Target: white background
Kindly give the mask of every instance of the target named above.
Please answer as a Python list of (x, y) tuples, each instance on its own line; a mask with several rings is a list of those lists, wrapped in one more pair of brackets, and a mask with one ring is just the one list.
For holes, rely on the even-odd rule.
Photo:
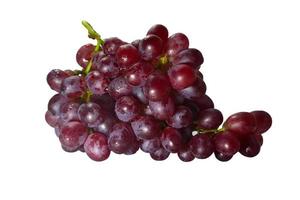
[[(300, 31), (300, 7), (297, 0), (268, 1), (260, 0), (244, 1), (240, 0), (212, 1), (115, 1), (111, 0), (101, 1), (65, 1), (1, 0), (0, 5), (0, 58), (1, 75), (0, 80), (1, 93), (0, 114), (1, 133), (0, 158), (0, 200), (21, 199), (193, 199), (294, 199), (299, 199), (300, 161), (299, 105)], [(75, 57), (77, 49), (82, 45), (91, 41), (86, 37), (87, 33), (80, 24), (82, 19), (88, 20), (103, 37), (117, 36), (124, 40), (129, 41), (143, 37), (151, 25), (158, 23), (165, 24), (171, 33), (180, 32), (186, 33), (190, 40), (190, 46), (198, 48), (203, 52), (205, 62), (201, 70), (208, 86), (208, 93), (226, 117), (235, 112), (264, 109), (273, 115), (273, 125), (269, 132), (264, 135), (264, 144), (260, 155), (251, 159), (236, 155), (230, 162), (224, 163), (218, 162), (214, 157), (204, 160), (196, 160), (190, 163), (181, 163), (175, 154), (163, 162), (155, 162), (147, 155), (140, 152), (130, 157), (112, 154), (109, 160), (101, 163), (91, 161), (85, 154), (80, 153), (70, 154), (63, 152), (53, 131), (43, 120), (49, 98), (54, 94), (47, 86), (46, 75), (52, 68), (71, 69), (77, 68)]]

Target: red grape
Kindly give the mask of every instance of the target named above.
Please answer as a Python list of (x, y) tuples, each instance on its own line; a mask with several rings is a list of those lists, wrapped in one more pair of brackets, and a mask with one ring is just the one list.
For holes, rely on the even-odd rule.
[(93, 160), (97, 161), (101, 161), (105, 160), (109, 157), (110, 153), (106, 136), (104, 134), (95, 132), (89, 135), (84, 144), (84, 149), (87, 155)]

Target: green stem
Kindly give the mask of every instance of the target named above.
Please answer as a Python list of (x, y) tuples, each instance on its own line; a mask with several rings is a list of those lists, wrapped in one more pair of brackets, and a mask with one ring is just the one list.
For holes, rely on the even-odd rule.
[[(104, 42), (104, 40), (102, 40), (100, 34), (95, 31), (91, 25), (87, 21), (83, 20), (82, 23), (82, 25), (86, 28), (88, 32), (88, 36), (93, 39), (97, 40), (97, 43), (94, 50), (93, 54), (94, 54), (100, 51), (102, 46), (103, 46)], [(90, 72), (92, 65), (92, 58), (88, 63), (84, 71), (83, 72), (84, 75), (86, 75)]]
[(198, 134), (202, 134), (209, 133), (217, 134), (224, 131), (225, 129), (223, 126), (222, 128), (216, 129), (208, 129), (210, 130), (199, 129), (195, 130), (198, 131)]

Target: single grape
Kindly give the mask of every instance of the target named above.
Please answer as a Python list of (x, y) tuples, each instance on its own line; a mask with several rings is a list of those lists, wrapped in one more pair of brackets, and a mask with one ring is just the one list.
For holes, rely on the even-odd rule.
[(140, 39), (136, 39), (138, 40), (133, 40), (135, 41), (131, 42), (132, 45), (138, 49), (139, 48), (139, 44), (141, 40)]
[(179, 94), (181, 94), (184, 98), (192, 100), (199, 98), (201, 98), (204, 94), (205, 96), (206, 89), (206, 85), (204, 81), (202, 79), (198, 78), (193, 85), (192, 85), (181, 90), (179, 90)]
[(135, 138), (134, 134), (131, 128), (127, 123), (122, 122), (114, 125), (112, 132), (109, 134), (108, 141), (109, 147), (111, 150), (112, 151), (118, 154), (121, 154), (127, 152)]
[(260, 145), (261, 147), (263, 144), (263, 138), (261, 134), (254, 134), (254, 136)]
[(173, 57), (181, 51), (187, 49), (189, 45), (189, 41), (187, 37), (187, 36), (182, 33), (176, 33), (172, 35), (168, 38), (168, 40), (166, 46), (166, 53), (169, 57)]
[(120, 46), (118, 50), (117, 49), (116, 57), (118, 65), (122, 68), (126, 68), (125, 69), (131, 66), (140, 60), (140, 57), (137, 48), (130, 44), (125, 44), (121, 46)]
[(141, 61), (133, 65), (130, 69), (131, 70), (126, 71), (125, 78), (129, 84), (133, 86), (137, 86), (144, 85), (145, 81), (146, 81), (148, 76), (154, 71), (154, 66), (151, 64), (150, 63)]
[(192, 118), (193, 116), (192, 112), (188, 107), (184, 106), (179, 106), (178, 108), (177, 106), (175, 113), (169, 118), (166, 121), (168, 125), (174, 128), (178, 128), (177, 129), (189, 126), (192, 122)]
[(179, 150), (181, 151), (178, 152), (178, 156), (181, 161), (185, 162), (189, 162), (193, 160), (194, 160), (195, 157), (192, 153), (190, 149), (191, 148), (185, 147)]
[(205, 95), (204, 95), (199, 98), (193, 99), (193, 100), (197, 105), (200, 111), (201, 110), (202, 110), (210, 108), (214, 108), (214, 104), (212, 100), (209, 96)]
[(104, 40), (103, 51), (106, 53), (104, 54), (111, 55), (115, 55), (118, 49), (121, 45), (125, 44), (125, 42), (124, 42), (120, 39), (116, 37), (110, 37), (112, 38), (108, 38)]
[(225, 129), (233, 132), (240, 135), (247, 135), (252, 134), (255, 132), (256, 128), (256, 121), (254, 115), (248, 112), (238, 112), (240, 113), (236, 113), (228, 117), (226, 121), (224, 122), (223, 126)]
[(215, 149), (216, 151), (225, 155), (233, 156), (233, 155), (239, 151), (240, 147), (240, 143), (237, 137), (233, 134), (231, 132), (225, 131), (226, 132), (222, 132), (215, 135), (213, 140), (214, 142)]
[(170, 153), (163, 148), (161, 148), (152, 153), (150, 153), (150, 155), (153, 160), (160, 161), (167, 159), (169, 157)]
[(64, 104), (60, 107), (60, 117), (61, 121), (65, 123), (71, 121), (79, 121), (78, 111), (80, 104), (77, 102), (71, 101)]
[(45, 119), (49, 126), (50, 125), (52, 127), (56, 127), (56, 125), (57, 125), (60, 118), (58, 117), (60, 116), (54, 115), (49, 111), (48, 110), (45, 114)]
[(116, 124), (118, 121), (115, 117), (108, 115), (107, 114), (103, 122), (99, 124), (94, 129), (95, 131), (100, 132), (106, 135), (107, 136), (109, 135), (113, 128), (114, 124)]
[(145, 96), (144, 91), (143, 93), (143, 88), (138, 86), (136, 88), (135, 86), (132, 90), (132, 95), (137, 98), (140, 102), (144, 104), (148, 104), (149, 101), (148, 100)]
[(72, 121), (70, 122), (64, 123), (60, 129), (60, 132), (59, 139), (63, 147), (64, 147), (70, 151), (74, 151), (78, 149), (85, 141), (88, 135), (88, 131), (87, 128), (84, 123), (76, 121)]
[(91, 128), (97, 127), (98, 125), (104, 121), (105, 117), (105, 113), (104, 109), (97, 104), (92, 102), (87, 102), (89, 103), (85, 103), (81, 104), (78, 110), (78, 115), (81, 121), (85, 123)]
[(78, 76), (71, 76), (63, 80), (61, 90), (61, 94), (67, 97), (68, 98), (77, 98), (81, 97), (84, 93), (86, 89), (85, 83), (83, 78)]
[(241, 144), (239, 152), (243, 155), (247, 157), (255, 157), (260, 152), (261, 146), (259, 142), (255, 136), (253, 135), (249, 135), (244, 137), (241, 139)]
[(143, 140), (140, 146), (141, 150), (147, 153), (153, 153), (158, 150), (162, 148), (160, 138), (157, 137), (149, 140)]
[(171, 88), (168, 78), (164, 75), (162, 74), (156, 73), (149, 76), (145, 85), (143, 89), (144, 92), (146, 97), (151, 101), (163, 101), (167, 100), (170, 96)]
[(183, 105), (189, 108), (192, 112), (193, 121), (196, 121), (198, 118), (199, 113), (200, 109), (198, 105), (193, 101), (186, 99), (185, 98)]
[(216, 152), (214, 153), (216, 158), (220, 161), (225, 162), (230, 160), (233, 156), (234, 155), (227, 155), (222, 153)]
[(124, 153), (126, 155), (132, 155), (136, 153), (139, 149), (140, 142), (138, 140), (134, 139), (130, 147), (129, 146), (129, 150), (128, 148)]
[(164, 26), (160, 24), (157, 24), (153, 26), (148, 30), (147, 35), (155, 35), (157, 36), (161, 39), (162, 43), (162, 44), (164, 47), (168, 40), (168, 29)]
[(94, 132), (88, 136), (84, 144), (84, 150), (86, 153), (92, 160), (97, 161), (101, 161), (105, 160), (109, 157), (110, 153), (110, 150), (108, 146), (108, 142), (106, 136), (103, 134), (98, 132)]
[(196, 71), (190, 66), (185, 64), (182, 64), (174, 66), (168, 70), (168, 74), (170, 82), (173, 88), (177, 90), (181, 90), (188, 87), (192, 86), (194, 82), (195, 82), (197, 78), (196, 75)]
[(88, 73), (88, 74), (85, 78), (88, 88), (93, 94), (100, 95), (104, 95), (102, 94), (106, 93), (109, 83), (109, 79), (105, 78), (99, 71), (92, 71)]
[(191, 66), (196, 69), (202, 64), (203, 64), (204, 59), (201, 52), (198, 50), (194, 48), (188, 48), (190, 49), (183, 50), (176, 55), (175, 55), (173, 60), (172, 61), (173, 65), (182, 64), (187, 64)]
[(161, 38), (155, 35), (148, 35), (140, 41), (138, 50), (142, 58), (143, 59), (147, 61), (153, 60), (153, 59), (158, 57), (162, 52), (163, 44)]
[(256, 123), (256, 133), (260, 133), (261, 134), (265, 132), (270, 128), (272, 124), (272, 120), (271, 115), (264, 111), (254, 111), (250, 113), (254, 116)]
[(160, 135), (161, 131), (159, 122), (151, 116), (138, 116), (136, 119), (131, 122), (131, 125), (134, 132), (137, 137), (145, 140), (152, 139)]
[(166, 120), (173, 115), (175, 111), (175, 107), (174, 102), (172, 99), (173, 98), (168, 98), (168, 100), (166, 101), (149, 101), (149, 107), (151, 111), (153, 116), (158, 119), (161, 120)]
[(120, 77), (113, 79), (110, 83), (108, 87), (108, 91), (109, 95), (115, 99), (119, 98), (119, 97), (131, 94), (132, 90), (132, 86), (129, 85), (125, 79), (126, 78)]
[(55, 70), (51, 70), (48, 74), (47, 77), (47, 81), (51, 89), (57, 91), (55, 92), (60, 92), (61, 90), (61, 86), (64, 79), (70, 76), (69, 74), (64, 71), (57, 69), (53, 69)]
[(203, 159), (208, 158), (214, 151), (214, 147), (210, 137), (206, 134), (198, 134), (194, 136), (193, 136), (189, 143), (189, 147), (191, 151), (196, 158)]
[(93, 62), (93, 69), (97, 70), (98, 71), (102, 74), (107, 78), (113, 78), (117, 77), (120, 73), (120, 69), (118, 65), (117, 64), (115, 57), (111, 55), (107, 55), (109, 56), (104, 56), (100, 59), (94, 59)]
[(213, 108), (209, 108), (204, 110), (203, 110), (199, 112), (197, 123), (197, 128), (205, 130), (216, 129), (221, 125), (223, 121), (223, 117), (222, 113), (218, 110)]
[(48, 105), (48, 111), (52, 113), (53, 115), (58, 116), (59, 116), (60, 112), (60, 110), (61, 106), (67, 102), (68, 102), (68, 99), (64, 97), (65, 96), (58, 94), (56, 94), (49, 100)]
[(94, 51), (95, 47), (93, 44), (86, 44), (79, 48), (78, 52), (77, 50), (76, 59), (77, 63), (83, 68), (87, 68), (86, 67), (88, 63), (92, 58), (92, 55)]
[(136, 99), (132, 96), (123, 96), (118, 99), (117, 100), (115, 106), (115, 112), (119, 120), (126, 122), (129, 122), (135, 119), (141, 112), (141, 107), (137, 99)]
[(177, 153), (181, 148), (183, 143), (182, 142), (182, 137), (180, 133), (177, 129), (170, 127), (166, 127), (163, 131), (161, 137), (161, 141), (162, 145), (168, 152), (173, 153)]

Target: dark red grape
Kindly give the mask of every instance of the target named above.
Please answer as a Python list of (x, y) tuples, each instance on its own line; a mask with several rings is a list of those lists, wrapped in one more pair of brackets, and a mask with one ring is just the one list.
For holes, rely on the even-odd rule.
[(166, 120), (167, 124), (172, 127), (177, 128), (177, 129), (189, 126), (192, 122), (192, 115), (193, 115), (191, 111), (188, 107), (184, 106), (181, 106), (177, 107), (175, 112), (171, 117)]
[(215, 135), (213, 140), (214, 140), (215, 149), (216, 151), (225, 155), (231, 155), (231, 156), (238, 152), (240, 148), (240, 143), (237, 137), (233, 134), (229, 132), (222, 132)]
[(94, 51), (95, 47), (93, 44), (86, 44), (79, 48), (78, 52), (77, 50), (76, 59), (77, 63), (83, 68), (87, 68), (86, 67), (88, 63), (92, 58), (92, 55)]
[(204, 60), (202, 54), (199, 50), (192, 48), (184, 50), (183, 50), (176, 55), (174, 57), (172, 61), (173, 65), (182, 64), (187, 64), (191, 66), (196, 69), (197, 68), (202, 64)]
[(170, 153), (163, 148), (161, 148), (152, 153), (150, 153), (150, 155), (153, 160), (160, 161), (167, 159), (169, 157)]
[(140, 60), (140, 57), (137, 48), (130, 44), (126, 44), (121, 46), (120, 46), (118, 50), (117, 49), (116, 57), (118, 65), (123, 68), (127, 68), (131, 66)]
[(64, 123), (60, 129), (60, 132), (59, 139), (63, 147), (64, 147), (71, 151), (73, 150), (77, 150), (85, 141), (88, 135), (87, 127), (86, 127), (84, 123), (76, 121), (72, 121), (70, 122)]
[(171, 87), (168, 79), (165, 75), (157, 73), (156, 73), (149, 76), (145, 85), (143, 89), (144, 89), (145, 96), (151, 101), (164, 101), (168, 99), (170, 95), (171, 89)]
[(221, 125), (223, 121), (223, 117), (222, 113), (218, 110), (213, 108), (209, 108), (204, 110), (203, 110), (199, 112), (197, 123), (197, 127), (204, 130), (216, 129)]
[(143, 59), (147, 61), (153, 60), (153, 59), (158, 57), (162, 52), (163, 44), (161, 38), (155, 35), (148, 35), (140, 41), (139, 46), (139, 52), (142, 58)]
[(188, 48), (189, 44), (189, 40), (188, 40), (187, 36), (182, 33), (176, 33), (169, 37), (166, 46), (166, 53), (169, 57), (173, 57), (181, 51)]
[(177, 129), (170, 127), (166, 127), (163, 131), (161, 137), (161, 141), (162, 145), (168, 152), (173, 153), (177, 153), (181, 148), (183, 144), (182, 141), (182, 137), (180, 133)]
[(197, 105), (199, 109), (199, 110), (203, 110), (209, 108), (214, 108), (214, 104), (212, 100), (209, 96), (205, 95), (204, 95), (199, 98), (193, 99), (193, 100)]
[(254, 136), (260, 145), (261, 147), (263, 144), (263, 138), (261, 134), (254, 134)]
[(105, 56), (100, 59), (94, 59), (93, 62), (93, 69), (97, 70), (98, 71), (102, 74), (107, 78), (114, 78), (118, 76), (120, 72), (120, 69), (116, 62), (116, 60), (114, 56), (108, 55), (109, 56)]
[(261, 146), (259, 142), (254, 135), (249, 135), (247, 136), (246, 136), (241, 139), (241, 143), (240, 150), (239, 152), (243, 155), (247, 157), (254, 157), (259, 154)]
[(121, 45), (125, 44), (125, 42), (124, 42), (118, 38), (116, 37), (110, 37), (112, 38), (108, 38), (104, 40), (103, 51), (106, 53), (104, 54), (111, 55), (115, 55), (118, 49)]
[(126, 155), (132, 155), (136, 153), (139, 149), (140, 142), (139, 141), (135, 139), (135, 141), (134, 139), (130, 147), (129, 146), (129, 150), (128, 148), (124, 153)]
[(181, 90), (179, 90), (179, 94), (181, 94), (184, 98), (192, 100), (199, 98), (200, 98), (204, 95), (205, 95), (206, 90), (206, 86), (205, 82), (201, 79), (198, 78), (193, 85), (192, 85)]
[(195, 130), (195, 127), (192, 125), (189, 126), (184, 128), (182, 128), (179, 130), (182, 136), (183, 142), (185, 144), (186, 144), (190, 141), (193, 136), (192, 132)]
[(256, 128), (256, 121), (254, 115), (248, 112), (238, 112), (240, 113), (236, 113), (228, 117), (228, 119), (224, 122), (223, 127), (227, 130), (231, 131), (240, 135), (247, 135), (252, 134), (255, 132)]
[(206, 134), (198, 134), (194, 136), (192, 136), (194, 137), (190, 140), (189, 145), (191, 151), (196, 158), (203, 159), (207, 158), (214, 152), (214, 148), (213, 143), (210, 137)]
[(71, 101), (64, 104), (60, 107), (60, 120), (65, 123), (71, 121), (79, 121), (78, 111), (80, 104), (77, 102)]
[(86, 83), (89, 89), (92, 93), (97, 95), (101, 95), (105, 93), (106, 93), (109, 83), (109, 79), (105, 78), (99, 71), (92, 71), (85, 77)]
[(135, 41), (131, 42), (132, 45), (138, 49), (139, 48), (139, 44), (141, 40), (140, 39), (136, 39), (138, 40), (133, 40)]
[(214, 153), (216, 158), (220, 161), (225, 162), (230, 160), (233, 156), (234, 155), (227, 155), (222, 153), (216, 152)]
[(181, 90), (188, 87), (192, 86), (194, 82), (195, 82), (197, 78), (196, 75), (196, 71), (190, 66), (185, 64), (182, 64), (174, 66), (168, 70), (168, 74), (170, 82), (173, 88), (177, 90)]
[(148, 30), (147, 35), (155, 35), (159, 37), (161, 39), (163, 46), (167, 43), (168, 39), (168, 29), (164, 26), (160, 24), (157, 24), (153, 26)]
[(143, 93), (143, 88), (138, 86), (136, 88), (135, 86), (132, 90), (132, 95), (137, 98), (140, 102), (144, 104), (148, 104), (148, 100), (145, 96), (144, 91)]
[(272, 119), (271, 117), (267, 112), (263, 111), (254, 111), (250, 113), (254, 116), (256, 123), (256, 133), (260, 133), (261, 134), (265, 132), (271, 127), (272, 123)]
[(60, 118), (59, 116), (55, 115), (54, 115), (49, 111), (48, 110), (45, 114), (45, 119), (49, 126), (50, 125), (52, 127), (56, 127), (56, 125), (57, 125)]
[(55, 95), (49, 100), (48, 105), (48, 111), (52, 113), (54, 115), (59, 116), (60, 112), (60, 110), (61, 106), (67, 102), (68, 102), (68, 99), (63, 96), (64, 95), (57, 94)]
[(88, 127), (92, 128), (96, 127), (105, 120), (105, 113), (104, 109), (97, 104), (92, 102), (87, 102), (89, 103), (85, 103), (81, 104), (78, 110), (78, 113), (80, 120), (88, 125)]
[(133, 86), (137, 86), (144, 85), (145, 82), (147, 78), (154, 70), (154, 66), (151, 64), (147, 62), (142, 62), (142, 61), (133, 65), (130, 69), (131, 70), (126, 71), (125, 78), (129, 84)]
[(123, 96), (118, 99), (117, 100), (115, 106), (115, 112), (119, 120), (126, 122), (129, 122), (133, 120), (140, 114), (141, 114), (141, 106), (138, 101), (137, 99), (136, 99), (132, 96)]
[(113, 128), (114, 124), (115, 124), (119, 121), (114, 117), (109, 115), (107, 115), (102, 123), (98, 124), (99, 125), (94, 128), (95, 131), (100, 132), (106, 135), (107, 136), (109, 135)]
[(113, 79), (110, 83), (108, 87), (108, 91), (109, 95), (115, 99), (119, 98), (119, 97), (131, 94), (132, 89), (132, 85), (131, 87), (124, 78), (120, 76), (120, 77)]
[(105, 160), (109, 157), (110, 153), (110, 148), (109, 150), (107, 139), (105, 135), (101, 133), (95, 132), (91, 134), (90, 134), (86, 140), (84, 144), (84, 149), (86, 153), (92, 160), (97, 161), (101, 161)]
[(181, 161), (188, 162), (192, 161), (192, 159), (193, 161), (195, 157), (192, 153), (190, 149), (191, 148), (186, 147), (184, 148), (182, 148), (178, 153), (178, 157), (179, 157)]
[(70, 76), (69, 74), (64, 71), (57, 69), (53, 69), (55, 70), (51, 70), (48, 74), (47, 77), (47, 81), (51, 89), (55, 90), (56, 92), (60, 92), (61, 90), (61, 86), (64, 79)]
[(152, 112), (152, 115), (156, 118), (162, 120), (166, 120), (173, 115), (175, 111), (175, 107), (174, 102), (172, 99), (173, 98), (168, 98), (168, 100), (166, 101), (149, 101), (149, 107)]
[(151, 116), (140, 116), (130, 123), (135, 134), (138, 138), (146, 140), (154, 138), (160, 135), (160, 125), (158, 121)]
[(71, 76), (63, 80), (61, 90), (61, 94), (67, 97), (68, 98), (77, 98), (81, 97), (84, 93), (86, 89), (85, 83), (83, 78), (78, 76)]
[(153, 153), (158, 150), (162, 148), (160, 138), (156, 138), (148, 140), (143, 140), (140, 146), (141, 150), (147, 153)]
[(91, 102), (97, 103), (100, 106), (104, 109), (105, 109), (105, 111), (113, 115), (114, 115), (115, 101), (115, 99), (110, 96), (110, 95), (106, 93), (107, 94), (100, 95), (102, 96), (98, 95), (92, 95), (91, 100)]

